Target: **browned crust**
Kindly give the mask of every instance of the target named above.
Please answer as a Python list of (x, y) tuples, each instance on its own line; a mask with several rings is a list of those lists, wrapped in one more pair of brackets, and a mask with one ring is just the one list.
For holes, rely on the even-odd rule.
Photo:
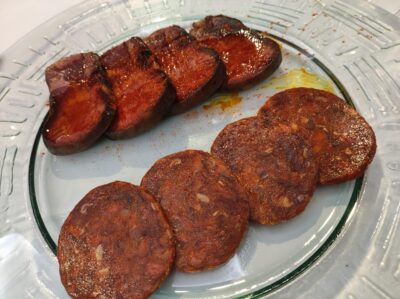
[(202, 271), (216, 267), (224, 263), (232, 256), (239, 245), (247, 228), (248, 216), (248, 205), (242, 188), (226, 166), (220, 159), (216, 158), (205, 152), (193, 150), (186, 150), (162, 158), (155, 163), (142, 179), (141, 185), (149, 190), (159, 201), (173, 228), (177, 243), (177, 249), (176, 266), (179, 271), (188, 272)]
[[(213, 50), (200, 44), (181, 27), (174, 25), (156, 31), (146, 38), (145, 42), (156, 56), (158, 62), (171, 79), (177, 91), (177, 99), (171, 110), (172, 114), (181, 113), (207, 100), (221, 85), (224, 81), (226, 76), (224, 66), (220, 59), (218, 54)], [(190, 82), (196, 82), (194, 86), (186, 87)], [(198, 62), (193, 69), (191, 62)], [(206, 72), (207, 76), (205, 78), (201, 78)], [(191, 53), (189, 57), (187, 53)]]
[(326, 91), (308, 88), (294, 88), (272, 95), (257, 114), (270, 120), (298, 127), (299, 133), (309, 140), (316, 158), (319, 165), (319, 183), (323, 185), (344, 182), (361, 176), (372, 161), (376, 151), (376, 138), (373, 130), (363, 117), (341, 99), (335, 95)]
[(198, 49), (202, 52), (207, 53), (214, 58), (216, 67), (215, 66), (214, 72), (209, 81), (200, 86), (195, 90), (194, 89), (193, 94), (189, 99), (185, 101), (176, 102), (173, 106), (171, 110), (171, 114), (179, 114), (184, 112), (190, 109), (195, 106), (200, 104), (209, 99), (221, 86), (225, 80), (226, 76), (225, 67), (218, 55), (215, 51), (209, 48), (202, 47), (204, 48)]
[[(94, 53), (82, 53), (63, 58), (51, 65), (46, 70), (46, 79), (50, 92), (50, 109), (43, 128), (43, 139), (44, 143), (50, 152), (56, 155), (65, 155), (79, 152), (84, 150), (91, 146), (96, 140), (100, 138), (105, 131), (109, 126), (114, 116), (115, 110), (115, 102), (103, 69), (100, 64), (98, 55)], [(89, 94), (87, 98), (79, 99), (79, 101), (83, 101), (83, 105), (90, 105), (92, 100), (100, 103), (96, 107), (102, 111), (95, 119), (90, 127), (81, 132), (76, 132), (72, 137), (68, 136), (68, 128), (63, 137), (63, 141), (55, 140), (52, 134), (52, 130), (60, 130), (60, 123), (54, 125), (59, 119), (64, 112), (62, 107), (63, 103), (74, 101), (80, 97), (84, 97), (84, 94)], [(62, 121), (61, 124), (67, 127), (72, 123), (81, 121), (84, 118), (89, 118), (88, 114), (80, 115), (79, 108), (83, 108), (79, 102), (77, 106), (78, 113)], [(90, 112), (90, 115), (98, 112)]]
[[(190, 33), (201, 42), (217, 51), (226, 67), (227, 73), (227, 79), (223, 86), (223, 89), (230, 90), (238, 90), (250, 87), (256, 83), (269, 77), (279, 66), (282, 60), (282, 55), (279, 45), (273, 40), (262, 35), (258, 32), (247, 27), (239, 20), (222, 15), (208, 16), (202, 20), (194, 23)], [(258, 56), (261, 60), (250, 62), (253, 64), (248, 66), (247, 70), (237, 73), (235, 70), (237, 66), (250, 63), (249, 60)], [(244, 46), (244, 39), (249, 41), (254, 47), (259, 49), (254, 53)], [(240, 52), (240, 57), (234, 54)]]
[(139, 134), (147, 131), (152, 128), (165, 117), (166, 113), (167, 115), (171, 109), (171, 105), (175, 100), (176, 95), (175, 90), (173, 86), (169, 80), (165, 83), (164, 93), (160, 97), (157, 103), (153, 108), (142, 115), (141, 121), (139, 121), (134, 125), (128, 129), (123, 131), (107, 131), (106, 136), (114, 140), (121, 139), (125, 139)]
[(276, 71), (279, 67), (282, 61), (282, 54), (279, 46), (274, 40), (260, 36), (258, 35), (262, 43), (268, 47), (274, 49), (268, 63), (265, 64), (263, 69), (261, 69), (256, 73), (250, 76), (244, 77), (240, 80), (236, 82), (232, 82), (228, 84), (223, 85), (223, 88), (230, 91), (246, 89), (251, 88), (255, 84), (260, 82), (266, 79)]
[(175, 250), (175, 246), (171, 228), (160, 206), (153, 196), (142, 188), (123, 182), (115, 182), (94, 188), (77, 204), (63, 224), (58, 242), (57, 256), (59, 261), (61, 280), (69, 295), (74, 298), (146, 298), (158, 288), (168, 275), (173, 265)]
[(101, 57), (101, 62), (105, 68), (113, 89), (117, 104), (117, 112), (113, 122), (107, 132), (107, 136), (112, 139), (119, 139), (131, 137), (149, 129), (159, 122), (168, 111), (175, 100), (175, 90), (168, 77), (159, 67), (149, 49), (140, 38), (134, 37), (130, 39), (104, 53)]
[(235, 175), (247, 192), (250, 208), (250, 219), (260, 224), (276, 224), (289, 220), (301, 213), (306, 207), (311, 199), (316, 186), (318, 176), (316, 164), (312, 156), (310, 148), (304, 139), (294, 133), (290, 127), (282, 125), (273, 125), (258, 117), (249, 117), (227, 125), (216, 138), (210, 152), (224, 161)]
[(249, 28), (243, 24), (240, 20), (220, 14), (220, 15), (211, 16), (207, 16), (203, 19), (192, 24), (192, 28), (190, 32), (195, 37), (200, 39), (215, 38), (219, 38), (222, 36), (230, 34), (235, 34), (243, 30), (248, 30)]

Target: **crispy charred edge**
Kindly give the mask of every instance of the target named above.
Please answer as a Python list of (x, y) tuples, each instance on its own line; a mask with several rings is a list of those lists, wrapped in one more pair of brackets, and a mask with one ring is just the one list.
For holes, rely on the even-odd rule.
[(249, 28), (243, 24), (240, 20), (222, 15), (217, 15), (215, 16), (208, 16), (201, 20), (192, 24), (191, 34), (201, 43), (202, 40), (223, 38), (230, 35), (237, 36), (243, 36), (249, 39), (256, 38), (266, 46), (273, 49), (273, 55), (269, 61), (262, 70), (255, 74), (236, 83), (231, 83), (229, 85), (226, 79), (221, 88), (222, 90), (233, 91), (246, 89), (263, 80), (270, 76), (280, 65), (282, 61), (282, 55), (280, 46), (274, 40), (267, 37), (262, 32)]
[(225, 66), (221, 60), (217, 52), (211, 48), (205, 47), (200, 47), (199, 50), (200, 51), (207, 53), (214, 59), (215, 63), (214, 73), (210, 80), (201, 86), (200, 86), (193, 92), (193, 96), (188, 100), (180, 102), (176, 101), (171, 110), (170, 114), (174, 115), (182, 113), (204, 102), (210, 98), (223, 84), (226, 80), (226, 71)]
[[(50, 93), (53, 94), (55, 90), (55, 89), (52, 88), (51, 84), (52, 78), (53, 80), (53, 75), (57, 75), (59, 74), (61, 70), (63, 70), (70, 65), (72, 65), (77, 62), (78, 62), (83, 59), (85, 55), (90, 56), (90, 58), (94, 58), (95, 59), (98, 57), (96, 53), (92, 52), (87, 52), (89, 53), (80, 53), (71, 55), (60, 59), (48, 66), (45, 70), (45, 80), (49, 88)], [(73, 66), (72, 69), (74, 69)]]
[(157, 61), (157, 52), (162, 51), (170, 46), (175, 47), (183, 48), (191, 45), (197, 48), (200, 52), (206, 53), (214, 59), (215, 63), (214, 73), (210, 80), (197, 88), (188, 100), (180, 101), (175, 101), (170, 111), (171, 116), (172, 115), (180, 114), (205, 101), (214, 94), (226, 79), (226, 69), (217, 52), (213, 49), (207, 46), (200, 44), (194, 37), (181, 27), (173, 24), (172, 26), (160, 29), (154, 32), (145, 39), (145, 43), (155, 52), (156, 59)]
[(219, 14), (214, 16), (207, 16), (203, 19), (192, 24), (192, 28), (190, 32), (192, 34), (199, 40), (211, 38), (218, 38), (225, 35), (238, 32), (243, 29), (247, 30), (248, 28), (238, 19)]
[[(50, 152), (55, 155), (65, 155), (77, 153), (86, 150), (100, 138), (110, 125), (114, 117), (116, 109), (115, 99), (111, 89), (111, 85), (106, 76), (105, 70), (100, 63), (97, 53), (87, 53), (96, 57), (95, 65), (95, 69), (88, 81), (92, 81), (93, 77), (98, 77), (99, 81), (95, 82), (101, 85), (97, 95), (101, 98), (105, 106), (105, 108), (102, 114), (100, 122), (86, 135), (70, 144), (61, 147), (53, 143), (48, 139), (46, 137), (46, 130), (51, 119), (54, 115), (54, 112), (57, 108), (55, 97), (62, 96), (56, 89), (56, 96), (51, 91), (49, 101), (50, 107), (49, 112), (45, 117), (43, 129), (42, 133), (43, 137), (43, 142)], [(56, 64), (52, 64), (46, 71), (46, 80), (48, 83), (48, 74)], [(76, 54), (75, 56), (85, 54)], [(68, 56), (65, 61), (69, 58)]]
[(157, 52), (162, 51), (166, 48), (169, 48), (172, 43), (175, 46), (185, 46), (195, 40), (194, 37), (187, 33), (185, 29), (176, 25), (172, 25), (167, 27), (159, 29), (152, 33), (144, 39), (145, 44), (155, 53), (155, 56), (157, 56)]
[[(64, 234), (63, 229), (64, 225), (69, 223), (72, 217), (75, 217), (75, 214), (79, 214), (80, 209), (84, 202), (89, 201), (87, 200), (92, 198), (90, 196), (94, 193), (100, 188), (118, 185), (123, 185), (130, 186), (134, 191), (138, 190), (139, 196), (147, 201), (149, 200), (158, 207), (157, 212), (166, 225), (168, 230), (170, 234), (172, 246), (171, 247), (172, 258), (168, 262), (168, 270), (160, 280), (157, 285), (154, 285), (153, 289), (144, 295), (144, 297), (148, 297), (157, 290), (166, 279), (171, 272), (173, 268), (175, 260), (176, 254), (176, 240), (173, 231), (172, 227), (161, 206), (157, 199), (147, 190), (143, 187), (134, 185), (126, 182), (120, 181), (115, 181), (113, 182), (99, 186), (91, 190), (77, 203), (64, 222), (60, 234), (58, 241), (58, 248), (60, 248), (61, 242), (61, 234)], [(59, 273), (62, 283), (65, 287), (71, 297), (78, 298), (69, 292), (69, 290), (67, 287), (67, 277), (61, 273), (61, 267), (59, 267)], [(57, 252), (57, 257), (59, 264), (64, 263), (65, 258), (61, 256), (61, 252), (59, 249)], [(148, 195), (146, 199), (139, 193), (142, 192)]]

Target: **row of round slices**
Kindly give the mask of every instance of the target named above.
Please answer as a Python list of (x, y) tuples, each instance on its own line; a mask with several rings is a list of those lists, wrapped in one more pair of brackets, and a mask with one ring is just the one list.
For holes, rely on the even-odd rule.
[(248, 219), (261, 224), (276, 224), (291, 219), (303, 211), (309, 202), (317, 185), (337, 183), (356, 178), (363, 173), (372, 160), (376, 150), (375, 133), (361, 115), (337, 96), (324, 91), (306, 88), (294, 88), (275, 94), (261, 108), (257, 116), (242, 119), (228, 125), (221, 131), (211, 147), (211, 153), (195, 150), (188, 150), (172, 154), (157, 161), (144, 176), (140, 187), (124, 182), (115, 182), (95, 188), (86, 195), (76, 206), (63, 224), (58, 243), (58, 256), (62, 281), (69, 294), (75, 298), (145, 298), (155, 291), (169, 274), (174, 265), (179, 272), (194, 272), (208, 270), (225, 263), (239, 246), (248, 225)]

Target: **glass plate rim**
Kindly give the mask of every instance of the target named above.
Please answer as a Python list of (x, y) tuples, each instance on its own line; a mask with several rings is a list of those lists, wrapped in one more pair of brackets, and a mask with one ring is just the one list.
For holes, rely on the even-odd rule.
[[(308, 269), (327, 252), (341, 233), (350, 219), (350, 216), (354, 210), (364, 183), (364, 175), (356, 179), (350, 198), (349, 202), (343, 214), (338, 223), (327, 239), (315, 252), (296, 268), (278, 280), (261, 288), (239, 296), (236, 298), (260, 298), (273, 292), (281, 288), (298, 277)], [(57, 245), (48, 231), (40, 213), (35, 190), (35, 168), (37, 151), (46, 118), (48, 114), (46, 114), (36, 134), (29, 159), (28, 174), (28, 181), (29, 199), (35, 221), (43, 239), (50, 250), (55, 257), (57, 256)], [(331, 79), (342, 94), (345, 101), (355, 109), (355, 106), (350, 95), (344, 86), (329, 68), (317, 58), (292, 42), (282, 37), (272, 34), (267, 34), (272, 38), (290, 46), (309, 58), (313, 62)]]

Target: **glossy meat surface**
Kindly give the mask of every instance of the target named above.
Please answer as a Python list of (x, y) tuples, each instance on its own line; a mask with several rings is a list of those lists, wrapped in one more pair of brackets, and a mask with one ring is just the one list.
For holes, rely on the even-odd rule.
[(97, 54), (91, 53), (82, 53), (63, 58), (51, 65), (46, 70), (46, 79), (50, 92), (50, 110), (43, 129), (43, 141), (51, 153), (58, 155), (62, 155), (74, 153), (81, 151), (87, 148), (100, 138), (104, 132), (109, 126), (114, 116), (115, 110), (115, 106), (114, 99)]
[(217, 51), (226, 67), (227, 79), (223, 87), (230, 90), (245, 88), (257, 82), (266, 78), (279, 67), (282, 59), (281, 51), (278, 44), (274, 41), (247, 27), (243, 23), (236, 19), (221, 15), (215, 16), (208, 16), (204, 19), (194, 23), (190, 33), (203, 44)]
[(218, 89), (225, 79), (225, 71), (224, 66), (218, 55), (215, 51), (200, 44), (182, 28), (174, 25), (169, 27), (158, 30), (145, 39), (146, 43), (155, 55), (162, 69), (167, 73), (176, 89), (177, 96), (177, 100), (173, 108), (173, 113), (180, 113), (206, 100)]
[(116, 101), (117, 108), (116, 115), (107, 133), (110, 138), (117, 139), (131, 137), (150, 128), (163, 118), (170, 108), (175, 99), (175, 90), (166, 74), (160, 69), (149, 49), (140, 38), (134, 37), (111, 49), (106, 52), (101, 56), (101, 60), (111, 84)]

